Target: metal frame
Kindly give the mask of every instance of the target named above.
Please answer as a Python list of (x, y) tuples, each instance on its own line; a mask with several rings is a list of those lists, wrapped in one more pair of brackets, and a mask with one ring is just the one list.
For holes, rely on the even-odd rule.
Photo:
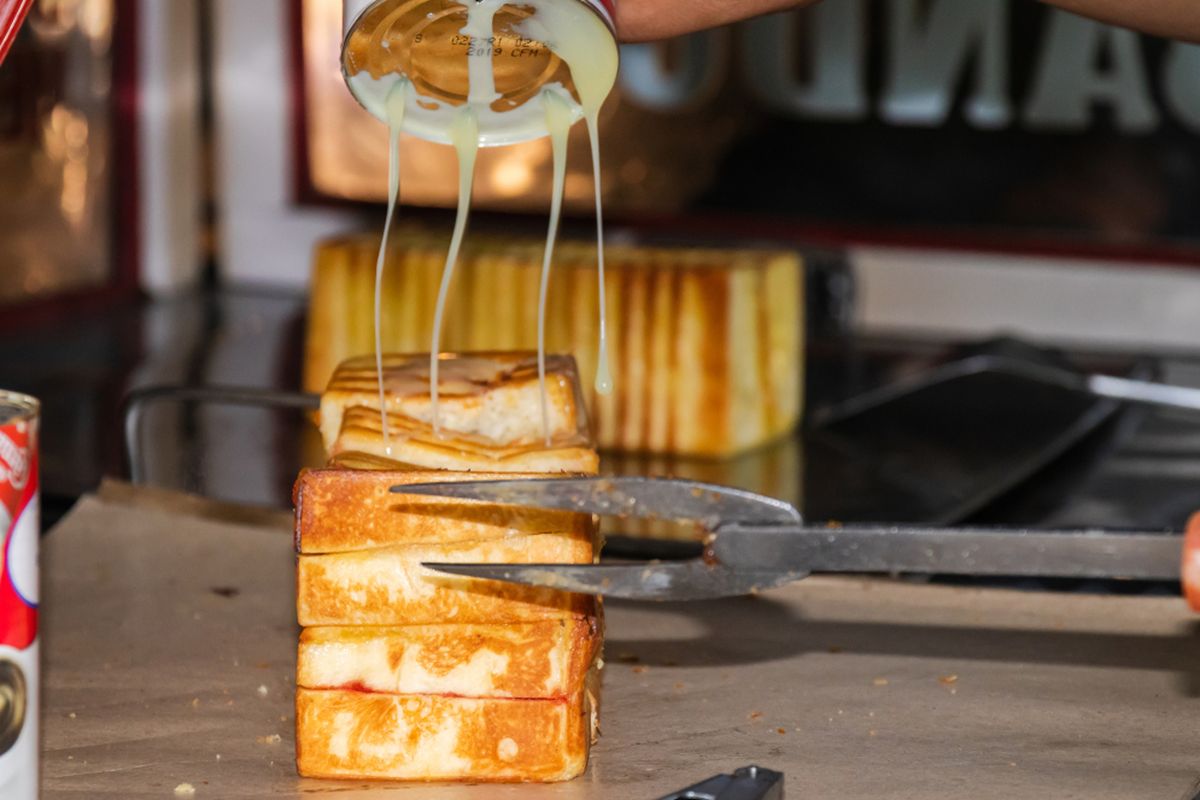
[(122, 407), (125, 453), (131, 482), (135, 484), (145, 483), (144, 454), (142, 450), (141, 431), (144, 412), (147, 406), (163, 400), (184, 403), (193, 402), (275, 409), (316, 410), (320, 404), (319, 394), (219, 385), (199, 386), (179, 384), (163, 384), (142, 387), (131, 390), (124, 399)]

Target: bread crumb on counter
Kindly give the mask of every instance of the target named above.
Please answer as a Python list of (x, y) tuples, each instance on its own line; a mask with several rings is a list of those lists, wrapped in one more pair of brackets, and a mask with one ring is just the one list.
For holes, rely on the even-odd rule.
[(174, 788), (174, 795), (181, 798), (194, 797), (196, 793), (195, 787), (189, 783), (181, 783)]

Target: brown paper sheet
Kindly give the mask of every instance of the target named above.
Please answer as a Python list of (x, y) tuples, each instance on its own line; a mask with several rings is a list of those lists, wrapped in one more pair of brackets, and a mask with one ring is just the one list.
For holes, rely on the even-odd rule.
[(1176, 598), (1062, 595), (966, 589), (847, 579), (812, 579), (761, 597), (673, 606), (610, 602), (601, 738), (587, 776), (569, 784), (545, 786), (413, 786), (301, 780), (292, 764), (292, 697), (295, 639), (292, 544), (285, 518), (230, 516), (191, 498), (108, 487), (103, 498), (86, 498), (44, 541), (44, 798), (170, 798), (183, 782), (195, 786), (197, 798), (291, 798), (326, 795), (344, 800), (398, 797), (426, 800), (654, 798), (720, 772), (753, 762), (784, 772), (790, 798), (1191, 798), (1200, 788), (1200, 625)]

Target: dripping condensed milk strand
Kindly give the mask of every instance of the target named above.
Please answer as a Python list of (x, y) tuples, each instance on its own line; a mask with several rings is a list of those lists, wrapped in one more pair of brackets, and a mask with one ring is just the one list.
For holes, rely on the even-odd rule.
[(548, 391), (546, 381), (546, 354), (545, 339), (546, 305), (551, 267), (560, 219), (565, 182), (566, 153), (570, 126), (574, 122), (570, 97), (563, 97), (558, 89), (543, 89), (542, 100), (545, 110), (547, 128), (551, 139), (553, 168), (550, 216), (539, 284), (537, 330), (537, 347), (539, 386), (541, 395), (541, 414), (544, 439), (547, 446), (551, 444)]
[(478, 122), (473, 106), (469, 104), (459, 109), (452, 130), (454, 145), (457, 154), (459, 191), (455, 221), (450, 245), (444, 266), (436, 303), (430, 354), (430, 413), (432, 429), (435, 435), (440, 434), (438, 407), (439, 393), (440, 335), (447, 298), (464, 235), (469, 212), (476, 156), (478, 151)]
[[(495, 90), (492, 47), (484, 46), (494, 35), (494, 16), (507, 0), (479, 0), (463, 3), (468, 21), (460, 32), (467, 35), (478, 54), (468, 56), (469, 93), (466, 105), (453, 109), (408, 91), (404, 97), (410, 116), (424, 117), (425, 132), (434, 131), (433, 140), (444, 140), (446, 128), (459, 156), (459, 195), (455, 226), (439, 290), (430, 357), (431, 425), (438, 434), (438, 367), (442, 318), (469, 211), (475, 157), (480, 144), (489, 144), (486, 132), (481, 139), (480, 129), (495, 125), (510, 142), (545, 134), (532, 128), (526, 136), (519, 126), (516, 139), (499, 118), (518, 120), (518, 126), (529, 124), (532, 103), (546, 107), (545, 92), (516, 108), (498, 112), (490, 106), (499, 97)], [(526, 0), (519, 5), (532, 9), (533, 15), (514, 26), (521, 35), (543, 43), (567, 65), (580, 102), (565, 127), (581, 115), (585, 119), (590, 139), (596, 192), (599, 335), (595, 389), (599, 395), (611, 393), (612, 380), (608, 362), (598, 128), (599, 110), (614, 84), (619, 60), (616, 46), (607, 9), (593, 0)], [(403, 77), (396, 75), (375, 78), (365, 71), (346, 77), (352, 91), (368, 110), (391, 123), (390, 109), (380, 109), (380, 97), (391, 98), (389, 83)], [(544, 302), (539, 302), (539, 377), (543, 400), (544, 433), (549, 438), (544, 367)], [(554, 219), (544, 259), (542, 291), (547, 283), (554, 242)], [(561, 207), (563, 186), (556, 181), (551, 208)], [(383, 385), (382, 354), (376, 358), (381, 390)], [(559, 83), (546, 86), (547, 90), (561, 90), (562, 96), (570, 97)], [(545, 128), (563, 123), (546, 119)], [(386, 409), (381, 410), (386, 438)], [(399, 159), (394, 147), (389, 158)]]
[(384, 378), (381, 324), (382, 287), (385, 267), (387, 247), (396, 207), (399, 200), (399, 143), (402, 130), (409, 83), (403, 76), (389, 91), (386, 106), (389, 142), (388, 206), (376, 264), (374, 307), (374, 330), (376, 366), (381, 415), (381, 430), (386, 454), (391, 455), (390, 435)]
[[(619, 61), (615, 39), (601, 18), (578, 3), (537, 0), (530, 4), (537, 12), (518, 27), (522, 33), (545, 44), (566, 63), (570, 71), (591, 144), (597, 227), (597, 265), (599, 326), (595, 390), (601, 396), (612, 392), (612, 377), (608, 358), (601, 179), (599, 153), (599, 112), (615, 83)], [(552, 200), (552, 214), (556, 202), (561, 207), (563, 184), (556, 183)], [(545, 309), (543, 304), (539, 309), (539, 330), (543, 330)], [(544, 342), (539, 339), (539, 358), (544, 358)], [(542, 376), (543, 403), (546, 403), (546, 386)], [(553, 242), (548, 240), (548, 249), (552, 250)]]
[(440, 434), (439, 415), (439, 379), (440, 339), (446, 303), (469, 215), (475, 163), (479, 145), (478, 115), (481, 109), (488, 109), (500, 97), (496, 91), (491, 48), (481, 46), (493, 37), (495, 16), (502, 2), (467, 2), (467, 23), (460, 31), (471, 39), (473, 49), (478, 42), (483, 56), (467, 54), (468, 96), (466, 104), (457, 110), (451, 127), (451, 139), (456, 151), (458, 164), (458, 197), (455, 223), (436, 302), (430, 352), (430, 417), (434, 435)]

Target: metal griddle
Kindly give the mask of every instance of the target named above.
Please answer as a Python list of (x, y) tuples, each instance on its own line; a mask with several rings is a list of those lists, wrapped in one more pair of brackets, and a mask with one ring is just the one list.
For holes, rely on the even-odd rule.
[[(941, 525), (965, 521), (1082, 444), (1101, 435), (1124, 408), (1120, 401), (1093, 396), (1023, 369), (1053, 369), (1070, 376), (1069, 365), (1054, 356), (1006, 340), (977, 347), (920, 374), (815, 410), (806, 426), (791, 438), (723, 462), (604, 453), (601, 472), (612, 474), (670, 474), (729, 485), (782, 498), (798, 506), (809, 520), (880, 521)], [(296, 411), (315, 409), (319, 399), (309, 394), (231, 386), (158, 385), (140, 388), (126, 396), (125, 437), (130, 476), (134, 483), (154, 482), (147, 470), (145, 420), (153, 407), (167, 403), (201, 407), (239, 406)], [(1149, 370), (1143, 365), (1128, 373), (1130, 377), (1146, 378)], [(629, 549), (630, 543), (619, 538), (612, 543), (616, 549)], [(294, 425), (305, 425), (297, 413)]]

